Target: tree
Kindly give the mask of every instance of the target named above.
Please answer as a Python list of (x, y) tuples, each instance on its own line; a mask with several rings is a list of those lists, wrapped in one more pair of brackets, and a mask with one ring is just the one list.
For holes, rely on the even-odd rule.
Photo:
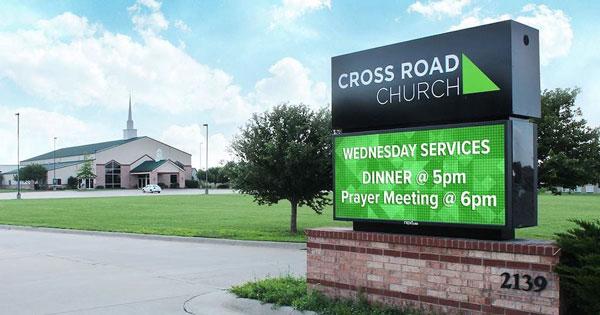
[(93, 171), (92, 166), (92, 160), (86, 158), (85, 161), (81, 167), (78, 171), (76, 177), (80, 180), (85, 180), (85, 181), (96, 178), (96, 176)]
[(555, 192), (557, 186), (573, 189), (577, 186), (600, 182), (600, 129), (587, 126), (586, 120), (582, 118), (582, 112), (575, 104), (576, 97), (580, 93), (580, 89), (564, 89), (559, 88), (552, 90), (545, 90), (542, 94), (542, 118), (535, 120), (538, 124), (538, 149), (539, 171), (539, 185)]
[(328, 194), (332, 187), (331, 148), (331, 122), (328, 110), (312, 111), (305, 105), (292, 105), (282, 104), (263, 114), (254, 114), (246, 126), (240, 129), (240, 134), (233, 139), (231, 147), (238, 162), (233, 169), (231, 181), (234, 187), (244, 193), (252, 195), (256, 203), (271, 205), (287, 199), (291, 206), (290, 233), (297, 233), (297, 207), (307, 205), (320, 215), (325, 205), (331, 204)]
[[(215, 167), (210, 167), (208, 172), (208, 182), (211, 183), (227, 183), (230, 181), (229, 177), (224, 171), (224, 166), (219, 166)], [(206, 179), (205, 174), (207, 173), (203, 170), (198, 170), (197, 173), (197, 177), (199, 181), (204, 182)]]
[(32, 181), (37, 189), (37, 184), (44, 183), (47, 178), (47, 170), (42, 165), (33, 163), (35, 164), (30, 164), (20, 168), (18, 176), (20, 181)]
[(223, 166), (221, 172), (222, 173), (222, 177), (225, 179), (224, 183), (228, 183), (230, 182), (232, 177), (235, 176), (235, 172), (237, 165), (234, 161), (227, 161)]

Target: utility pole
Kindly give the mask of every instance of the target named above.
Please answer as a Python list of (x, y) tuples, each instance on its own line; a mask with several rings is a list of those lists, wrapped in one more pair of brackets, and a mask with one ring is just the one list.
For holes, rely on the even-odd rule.
[(56, 143), (57, 137), (55, 137), (53, 138), (54, 142), (53, 161), (53, 180), (52, 182), (53, 186), (53, 190), (56, 190)]
[(21, 199), (20, 178), (20, 145), (19, 141), (20, 141), (19, 137), (20, 131), (20, 113), (16, 113), (17, 119), (17, 158), (18, 162), (17, 175), (17, 200)]
[(206, 123), (202, 125), (206, 127), (206, 162), (205, 160), (206, 165), (205, 178), (206, 183), (205, 190), (205, 194), (208, 195), (208, 184), (209, 186), (208, 179), (208, 167), (209, 169), (208, 162), (208, 136), (209, 138), (208, 129), (208, 123), (207, 125)]

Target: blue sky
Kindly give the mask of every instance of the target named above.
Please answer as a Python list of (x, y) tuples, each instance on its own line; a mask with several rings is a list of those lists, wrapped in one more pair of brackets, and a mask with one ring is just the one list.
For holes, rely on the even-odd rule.
[(0, 8), (0, 165), (16, 162), (15, 112), (22, 112), (22, 157), (30, 157), (52, 149), (52, 138), (57, 135), (59, 147), (120, 138), (125, 125), (128, 96), (132, 93), (135, 122), (140, 134), (151, 136), (192, 153), (194, 167), (199, 163), (200, 142), (205, 141), (200, 125), (210, 123), (210, 164), (227, 158), (227, 143), (252, 112), (263, 111), (280, 102), (303, 102), (315, 107), (328, 106), (330, 99), (330, 58), (336, 55), (510, 18), (540, 28), (542, 65), (542, 88), (579, 86), (584, 90), (577, 102), (593, 126), (600, 126), (600, 69), (599, 2), (595, 1), (552, 1), (536, 2), (480, 0), (364, 1), (310, 0), (244, 1), (178, 1), (133, 0), (129, 1), (2, 1)]

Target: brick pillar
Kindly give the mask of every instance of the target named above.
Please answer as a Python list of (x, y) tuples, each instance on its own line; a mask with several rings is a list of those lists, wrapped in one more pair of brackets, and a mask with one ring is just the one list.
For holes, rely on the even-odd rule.
[(95, 187), (100, 186), (104, 186), (105, 184), (105, 165), (103, 164), (96, 164), (96, 177), (94, 183), (94, 185)]
[[(410, 306), (440, 313), (485, 314), (559, 314), (559, 278), (552, 271), (559, 260), (559, 248), (551, 242), (532, 240), (490, 241), (366, 232), (356, 232), (349, 229), (324, 228), (307, 230), (307, 281), (311, 289), (318, 290), (331, 297), (356, 297), (358, 291), (364, 292), (369, 300), (395, 306)], [(533, 283), (536, 278), (547, 283), (543, 290)], [(519, 277), (518, 289), (515, 284), (515, 274)]]

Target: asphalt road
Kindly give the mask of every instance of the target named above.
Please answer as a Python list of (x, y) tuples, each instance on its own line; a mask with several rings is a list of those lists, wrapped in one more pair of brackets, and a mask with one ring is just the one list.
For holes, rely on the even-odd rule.
[(40, 231), (12, 230), (0, 228), (0, 314), (202, 314), (281, 313), (290, 314), (289, 310), (274, 311), (253, 301), (243, 300), (246, 304), (236, 305), (236, 299), (224, 291), (232, 285), (270, 275), (293, 274), (304, 275), (306, 268), (306, 251), (298, 248), (278, 248), (236, 243), (228, 244), (207, 242), (195, 243), (172, 240), (143, 239), (119, 236), (70, 234)]
[[(130, 189), (114, 190), (111, 189), (107, 190), (87, 190), (79, 191), (73, 190), (51, 191), (26, 191), (22, 192), (22, 199), (43, 199), (66, 198), (79, 198), (102, 197), (136, 196), (144, 196), (159, 195), (157, 194), (145, 194), (137, 189)], [(204, 194), (206, 190), (194, 189), (164, 189), (160, 195), (189, 195)], [(0, 200), (8, 200), (16, 198), (16, 192), (2, 192), (0, 189)], [(236, 193), (232, 190), (228, 189), (215, 189), (213, 190), (209, 190), (209, 194), (231, 194)]]

